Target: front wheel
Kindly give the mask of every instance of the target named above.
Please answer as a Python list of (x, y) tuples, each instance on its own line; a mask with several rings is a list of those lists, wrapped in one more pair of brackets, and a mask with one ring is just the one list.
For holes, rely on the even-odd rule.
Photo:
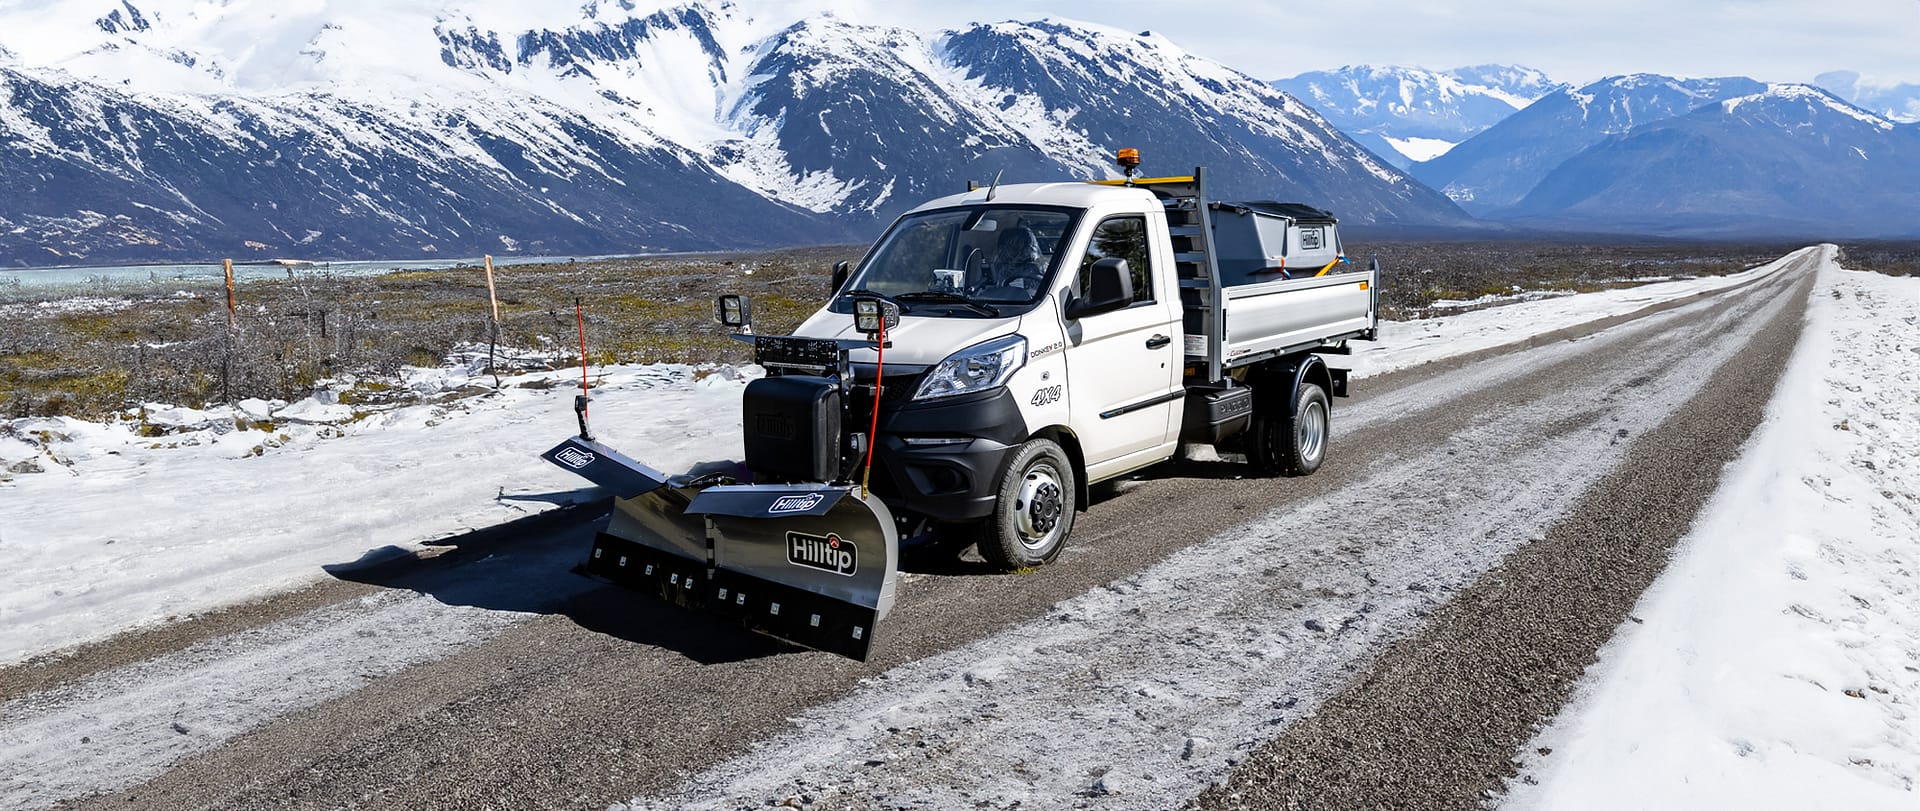
[(997, 488), (994, 513), (977, 544), (978, 551), (988, 563), (1007, 571), (1037, 567), (1055, 559), (1063, 547), (1075, 516), (1075, 472), (1070, 460), (1058, 444), (1046, 439), (1034, 439), (1020, 446), (1011, 457)]
[(1306, 476), (1315, 472), (1324, 461), (1330, 434), (1330, 406), (1325, 390), (1316, 384), (1306, 383), (1301, 385), (1296, 395), (1291, 414), (1287, 413), (1280, 402), (1272, 402), (1256, 414), (1249, 441), (1249, 460), (1258, 471), (1266, 475)]

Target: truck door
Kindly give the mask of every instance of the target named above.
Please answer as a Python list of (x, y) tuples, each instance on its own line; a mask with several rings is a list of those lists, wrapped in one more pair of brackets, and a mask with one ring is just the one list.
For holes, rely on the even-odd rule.
[[(1147, 465), (1168, 455), (1176, 438), (1168, 428), (1179, 424), (1173, 413), (1182, 406), (1184, 391), (1181, 378), (1183, 344), (1176, 318), (1179, 303), (1161, 276), (1172, 271), (1171, 260), (1158, 248), (1167, 245), (1163, 221), (1152, 221), (1140, 213), (1103, 218), (1093, 229), (1074, 282), (1077, 294), (1086, 292), (1086, 271), (1096, 260), (1113, 255), (1127, 260), (1133, 275), (1134, 305), (1120, 310), (1067, 322), (1070, 419), (1084, 452), (1089, 481)], [(1156, 235), (1148, 230), (1150, 223), (1162, 232)]]

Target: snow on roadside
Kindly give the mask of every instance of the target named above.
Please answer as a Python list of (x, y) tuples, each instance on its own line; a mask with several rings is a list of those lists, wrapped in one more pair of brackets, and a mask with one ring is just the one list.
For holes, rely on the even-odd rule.
[[(1351, 361), (1355, 377), (1389, 372), (1523, 340), (1528, 337), (1605, 318), (1627, 314), (1651, 305), (1688, 298), (1750, 282), (1770, 274), (1807, 253), (1832, 249), (1813, 245), (1790, 253), (1770, 263), (1726, 276), (1710, 276), (1525, 301), (1455, 314), (1406, 322), (1382, 322), (1380, 342), (1355, 344)], [(1389, 286), (1395, 282), (1390, 271), (1381, 283)]]
[[(413, 372), (408, 384), (417, 394), (447, 394), (446, 402), (380, 409), (343, 403), (328, 394), (291, 404), (247, 400), (230, 409), (149, 408), (144, 419), (165, 435), (142, 437), (139, 423), (94, 423), (62, 418), (0, 421), (0, 665), (109, 636), (119, 631), (277, 593), (325, 577), (319, 566), (418, 550), (427, 542), (598, 496), (587, 484), (536, 457), (574, 430), (569, 372), (507, 378), (503, 392), (475, 397), (453, 397), (460, 389), (492, 383), (457, 365)], [(595, 426), (601, 439), (663, 470), (676, 471), (709, 458), (739, 456), (739, 393), (757, 369), (616, 366), (596, 369)], [(1389, 372), (1749, 281), (1784, 267), (1799, 252), (1743, 273), (1519, 303), (1441, 318), (1382, 324), (1382, 341), (1355, 346), (1355, 376)], [(269, 419), (273, 430), (255, 430), (251, 423)]]
[(1913, 809), (1920, 778), (1920, 280), (1842, 270), (1828, 262), (1810, 304), (1808, 328), (1762, 424), (1675, 552), (1675, 561), (1648, 592), (1585, 677), (1573, 702), (1530, 746), (1505, 804), (1514, 810), (1649, 807)]
[[(312, 399), (288, 405), (246, 400), (236, 409), (148, 408), (144, 422), (100, 423), (61, 418), (0, 422), (0, 480), (0, 551), (0, 665), (107, 636), (127, 628), (287, 590), (326, 576), (319, 567), (420, 549), (426, 542), (597, 497), (590, 485), (536, 458), (577, 429), (570, 409), (578, 378), (557, 372), (506, 378), (501, 392), (383, 410)], [(738, 455), (737, 402), (746, 377), (736, 369), (664, 365), (607, 368), (596, 372), (595, 429), (658, 465), (683, 468), (711, 456)], [(416, 372), (416, 383), (436, 392), (492, 383), (455, 369)], [(240, 426), (262, 418), (274, 420), (272, 431)]]

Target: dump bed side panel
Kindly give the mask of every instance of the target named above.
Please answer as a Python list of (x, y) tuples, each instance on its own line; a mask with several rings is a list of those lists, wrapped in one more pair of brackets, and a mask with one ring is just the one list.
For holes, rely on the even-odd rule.
[[(1226, 289), (1226, 330), (1224, 359), (1228, 365), (1249, 357), (1357, 334), (1372, 329), (1375, 323), (1373, 288), (1375, 277), (1369, 270), (1237, 286)], [(1205, 336), (1189, 333), (1185, 340), (1189, 359), (1205, 360)]]
[(1227, 288), (1225, 355), (1228, 364), (1245, 356), (1284, 349), (1365, 331), (1374, 326), (1372, 273), (1356, 272)]

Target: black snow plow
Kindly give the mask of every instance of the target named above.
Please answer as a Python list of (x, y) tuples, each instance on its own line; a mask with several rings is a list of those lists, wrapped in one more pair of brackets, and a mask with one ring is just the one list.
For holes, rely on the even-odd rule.
[[(684, 475), (667, 475), (593, 440), (587, 426), (585, 394), (575, 401), (582, 431), (545, 453), (542, 457), (613, 492), (616, 506), (607, 526), (596, 538), (584, 569), (590, 574), (691, 609), (731, 618), (749, 629), (808, 647), (864, 661), (869, 654), (876, 624), (890, 611), (895, 598), (899, 530), (888, 508), (855, 479), (870, 443), (865, 432), (845, 432), (853, 387), (847, 352), (884, 346), (883, 317), (898, 321), (897, 305), (873, 299), (861, 299), (861, 310), (874, 310), (876, 341), (738, 335), (756, 345), (756, 360), (789, 370), (819, 372), (763, 378), (748, 384), (744, 418), (762, 428), (749, 436), (745, 463), (707, 464)], [(723, 319), (723, 323), (742, 328), (746, 321)]]

